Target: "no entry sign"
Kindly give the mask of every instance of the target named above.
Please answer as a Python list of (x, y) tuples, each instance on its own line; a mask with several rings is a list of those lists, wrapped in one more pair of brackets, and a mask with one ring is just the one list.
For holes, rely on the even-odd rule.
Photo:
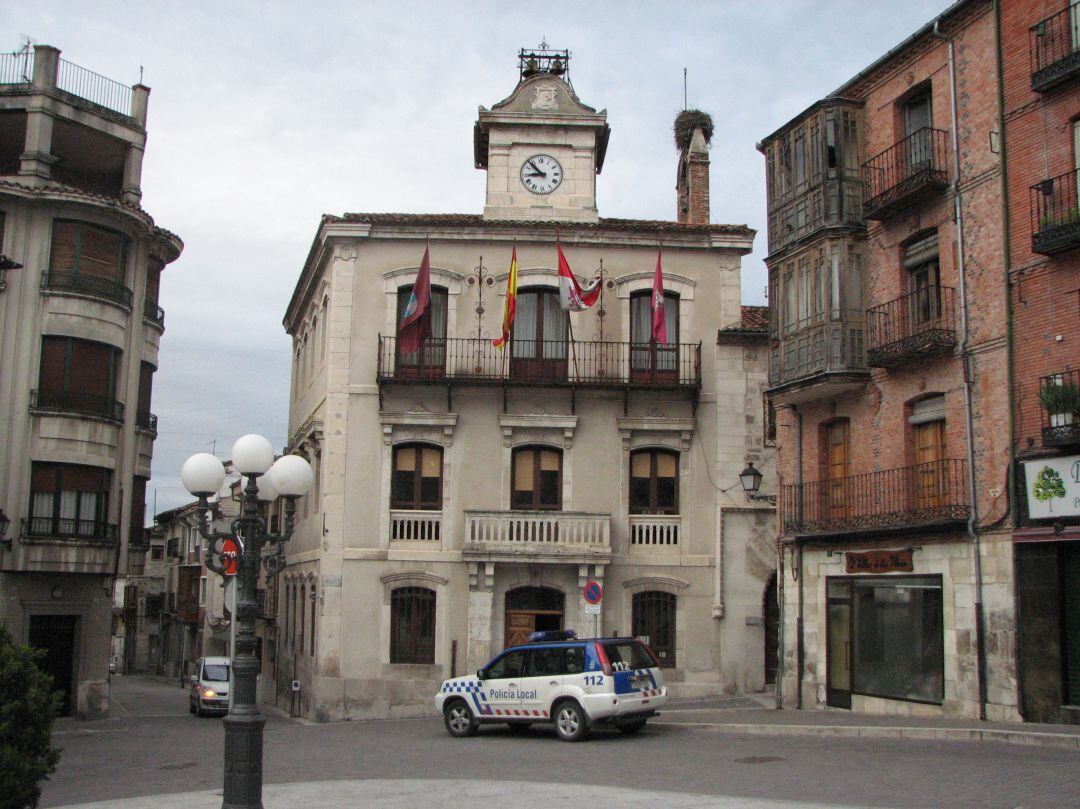
[(587, 604), (592, 605), (596, 605), (601, 602), (603, 595), (603, 587), (597, 580), (590, 580), (586, 585), (583, 591), (583, 596)]
[(238, 569), (238, 563), (237, 559), (239, 551), (239, 547), (237, 543), (234, 539), (228, 538), (222, 543), (221, 560), (225, 575), (231, 576), (236, 574)]

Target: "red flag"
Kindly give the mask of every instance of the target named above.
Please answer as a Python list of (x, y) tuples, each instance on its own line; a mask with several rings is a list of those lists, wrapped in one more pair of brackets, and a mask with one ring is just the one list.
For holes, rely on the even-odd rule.
[(431, 334), (429, 246), (427, 246), (398, 329), (398, 351), (403, 354), (409, 354), (418, 351), (425, 339), (430, 338)]
[(561, 244), (557, 243), (560, 302), (561, 308), (572, 311), (582, 311), (589, 308), (598, 300), (601, 290), (600, 279), (596, 278), (585, 287), (580, 286), (570, 269), (567, 261), (561, 249)]
[(655, 272), (652, 294), (652, 304), (651, 337), (657, 344), (667, 344), (666, 317), (664, 299), (664, 292), (661, 262), (661, 252), (658, 252), (658, 257)]
[(510, 336), (512, 326), (516, 312), (516, 304), (518, 265), (516, 253), (516, 242), (515, 242), (512, 255), (505, 302), (501, 336), (492, 341), (494, 346), (498, 348), (504, 347)]

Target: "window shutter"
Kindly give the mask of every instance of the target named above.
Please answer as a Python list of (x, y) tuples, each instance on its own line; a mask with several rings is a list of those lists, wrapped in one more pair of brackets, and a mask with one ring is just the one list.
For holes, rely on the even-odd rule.
[(906, 245), (903, 250), (902, 266), (906, 269), (911, 269), (938, 258), (939, 252), (939, 240), (936, 231)]
[(945, 399), (943, 395), (929, 397), (913, 404), (909, 418), (909, 424), (916, 425), (936, 421), (941, 421), (946, 419)]

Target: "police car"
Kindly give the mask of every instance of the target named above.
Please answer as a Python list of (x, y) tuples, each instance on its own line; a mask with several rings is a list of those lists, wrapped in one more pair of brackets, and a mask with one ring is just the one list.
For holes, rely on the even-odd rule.
[(508, 723), (516, 729), (538, 722), (553, 723), (558, 737), (568, 742), (583, 739), (595, 723), (611, 723), (624, 733), (637, 733), (667, 700), (667, 692), (657, 658), (645, 644), (630, 638), (577, 639), (572, 630), (532, 633), (529, 643), (506, 649), (474, 675), (445, 680), (435, 701), (450, 735), (458, 737), (474, 736), (480, 723)]

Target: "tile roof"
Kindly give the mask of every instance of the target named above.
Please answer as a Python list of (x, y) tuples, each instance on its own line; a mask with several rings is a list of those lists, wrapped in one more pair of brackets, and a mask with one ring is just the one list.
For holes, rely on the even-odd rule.
[(479, 214), (344, 213), (340, 216), (325, 214), (322, 220), (327, 223), (368, 223), (374, 225), (423, 227), (484, 227), (547, 230), (558, 226), (568, 231), (581, 230), (664, 231), (673, 233), (730, 235), (735, 236), (752, 236), (756, 234), (755, 230), (745, 225), (713, 224), (705, 225), (694, 225), (669, 221), (607, 218), (602, 217), (595, 223), (542, 221), (538, 220), (486, 220)]
[(769, 328), (769, 310), (768, 306), (741, 306), (741, 330), (746, 331), (756, 331), (767, 332)]
[(718, 344), (750, 345), (757, 344), (768, 337), (769, 323), (768, 306), (742, 306), (740, 322), (718, 330), (717, 337)]

